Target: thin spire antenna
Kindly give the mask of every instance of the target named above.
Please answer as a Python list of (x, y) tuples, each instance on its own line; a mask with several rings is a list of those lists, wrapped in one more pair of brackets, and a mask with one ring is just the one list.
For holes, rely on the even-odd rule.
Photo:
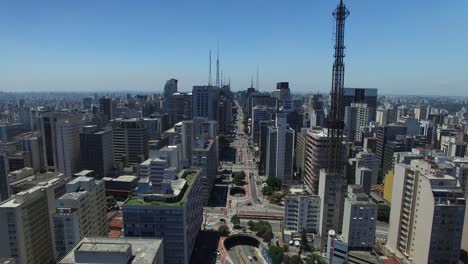
[(209, 55), (209, 75), (208, 86), (211, 86), (212, 77), (211, 64), (212, 66), (211, 54), (211, 50), (210, 48)]
[(251, 76), (251, 88), (254, 88), (253, 83), (253, 73)]
[(256, 86), (257, 90), (261, 90), (259, 88), (259, 65), (257, 64), (256, 79)]
[(217, 47), (217, 55), (216, 68), (217, 66), (216, 73), (216, 84), (219, 88), (220, 86), (220, 76), (219, 59), (219, 42), (218, 40)]

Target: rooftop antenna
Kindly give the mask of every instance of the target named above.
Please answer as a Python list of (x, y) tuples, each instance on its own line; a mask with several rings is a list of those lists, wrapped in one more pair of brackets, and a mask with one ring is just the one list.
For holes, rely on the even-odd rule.
[(219, 42), (218, 40), (217, 47), (217, 55), (216, 68), (217, 66), (216, 73), (216, 84), (219, 88), (220, 86), (220, 77), (219, 60)]
[(251, 88), (254, 88), (253, 83), (253, 73), (251, 76)]
[(256, 81), (256, 86), (257, 90), (261, 90), (259, 88), (259, 67), (257, 63)]
[(212, 63), (211, 58), (211, 50), (210, 48), (209, 55), (209, 77), (208, 86), (211, 86), (212, 75), (211, 68)]

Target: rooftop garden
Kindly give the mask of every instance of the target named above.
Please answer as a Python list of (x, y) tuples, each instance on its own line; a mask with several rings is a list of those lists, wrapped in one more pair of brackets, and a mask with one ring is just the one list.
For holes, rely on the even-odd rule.
[(185, 177), (186, 183), (184, 187), (181, 191), (179, 195), (173, 198), (168, 198), (167, 197), (165, 201), (144, 201), (143, 199), (135, 197), (129, 199), (126, 203), (128, 205), (143, 205), (148, 206), (146, 205), (161, 206), (182, 206), (186, 202), (188, 193), (189, 193), (189, 190), (197, 176), (198, 172), (199, 171), (188, 171), (187, 175)]

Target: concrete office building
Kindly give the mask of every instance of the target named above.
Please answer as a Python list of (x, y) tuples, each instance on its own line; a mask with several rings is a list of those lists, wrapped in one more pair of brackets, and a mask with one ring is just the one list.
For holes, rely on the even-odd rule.
[(203, 193), (204, 201), (204, 205), (207, 205), (212, 191), (218, 170), (218, 164), (219, 164), (217, 152), (218, 152), (215, 141), (213, 140), (206, 141), (199, 141), (195, 143), (192, 156), (192, 166), (202, 168)]
[(270, 126), (267, 138), (266, 162), (265, 175), (269, 177), (274, 177), (281, 181), (284, 184), (292, 184), (294, 153), (294, 144), (295, 132), (286, 122), (287, 117), (285, 113), (277, 113), (276, 118), (275, 126)]
[(114, 109), (112, 99), (109, 97), (103, 97), (99, 99), (99, 105), (100, 112), (104, 114), (106, 122), (110, 120), (114, 119)]
[(164, 244), (162, 239), (138, 238), (130, 238), (84, 237), (58, 264), (73, 264), (96, 263), (129, 264), (164, 264)]
[(345, 116), (344, 120), (345, 124), (344, 133), (347, 137), (350, 142), (362, 142), (363, 140), (361, 131), (362, 131), (364, 127), (368, 126), (371, 119), (371, 110), (366, 104), (362, 103), (351, 103), (351, 105), (345, 107)]
[(268, 121), (272, 120), (272, 113), (271, 108), (264, 106), (255, 106), (252, 110), (251, 126), (252, 130), (251, 133), (252, 139), (254, 144), (259, 144), (260, 138), (260, 122), (263, 121)]
[(371, 172), (372, 173), (371, 180), (371, 185), (373, 185), (377, 184), (380, 164), (379, 160), (376, 154), (372, 153), (366, 149), (365, 150), (358, 152), (354, 158), (349, 159), (350, 163), (352, 163), (354, 171), (355, 171), (356, 173), (359, 168), (368, 168)]
[(267, 141), (269, 133), (269, 127), (274, 125), (275, 122), (271, 120), (272, 121), (261, 121), (260, 123), (259, 148), (260, 155), (259, 170), (259, 174), (261, 175), (265, 175), (266, 169), (266, 163), (267, 153), (268, 141)]
[[(305, 168), (304, 169), (304, 182), (307, 189), (310, 193), (314, 194), (318, 194), (319, 190), (320, 170), (326, 168), (328, 158), (330, 142), (328, 136), (327, 138), (328, 131), (327, 129), (319, 128), (315, 128), (307, 130), (306, 141)], [(345, 158), (345, 153), (344, 151), (343, 158)]]
[(305, 232), (311, 233), (318, 234), (320, 227), (320, 198), (316, 195), (309, 195), (306, 193), (298, 193), (292, 192), (292, 194), (285, 197), (285, 206), (284, 225), (286, 230), (298, 232), (307, 231)]
[(111, 175), (114, 165), (113, 152), (112, 129), (110, 126), (103, 129), (99, 129), (95, 125), (83, 127), (80, 134), (81, 165), (81, 169), (93, 170), (95, 177), (100, 179)]
[(51, 219), (51, 215), (55, 210), (55, 200), (65, 193), (64, 182), (64, 177), (58, 177), (47, 181), (42, 182), (27, 190), (19, 192), (12, 198), (0, 203), (0, 238), (0, 258), (5, 257), (12, 257), (18, 264), (39, 263), (55, 263), (54, 246), (54, 239), (52, 234)]
[(175, 179), (169, 180), (171, 191), (164, 194), (150, 193), (152, 194), (141, 194), (137, 197), (129, 199), (123, 206), (123, 217), (125, 237), (151, 237), (162, 238), (164, 241), (164, 263), (169, 264), (189, 263), (198, 233), (201, 227), (203, 216), (203, 196), (201, 196), (203, 185), (201, 173), (201, 169), (191, 169), (182, 170)]
[(342, 264), (346, 263), (347, 256), (348, 252), (348, 245), (347, 243), (342, 236), (335, 234), (337, 233), (333, 230), (329, 230), (327, 234), (327, 240), (326, 255), (327, 263), (332, 264)]
[(8, 176), (9, 168), (7, 156), (5, 153), (0, 153), (0, 202), (8, 199), (10, 196), (9, 178)]
[(182, 121), (192, 119), (192, 113), (193, 109), (192, 104), (192, 94), (190, 93), (174, 93), (169, 97), (170, 103), (171, 101), (171, 106), (168, 110), (169, 115), (171, 124), (175, 124)]
[(415, 118), (419, 121), (426, 120), (428, 119), (429, 110), (429, 106), (427, 105), (419, 105), (414, 108), (414, 114)]
[(143, 118), (144, 122), (147, 124), (148, 130), (148, 136), (149, 140), (160, 140), (163, 131), (162, 130), (162, 122), (161, 118)]
[(166, 113), (167, 113), (171, 110), (172, 106), (172, 102), (171, 97), (174, 93), (177, 93), (178, 89), (178, 80), (176, 79), (170, 79), (165, 83), (163, 97), (163, 108)]
[(219, 88), (214, 86), (194, 86), (192, 92), (192, 109), (193, 117), (204, 117), (210, 120), (218, 120), (218, 110), (219, 92)]
[(68, 252), (83, 238), (87, 236), (103, 236), (107, 235), (108, 229), (106, 222), (107, 211), (104, 184), (104, 182), (99, 180), (95, 181), (92, 177), (78, 177), (66, 184), (66, 193), (56, 200), (56, 210), (52, 217), (53, 227), (53, 231), (55, 239), (55, 249), (56, 257), (60, 259)]
[(297, 133), (296, 134), (296, 144), (294, 158), (295, 156), (295, 167), (301, 179), (304, 177), (305, 158), (306, 150), (306, 142), (307, 128), (303, 128)]
[(370, 200), (368, 195), (364, 193), (363, 188), (357, 185), (349, 185), (347, 195), (345, 199), (344, 206), (342, 234), (347, 243), (350, 250), (365, 250), (370, 251), (374, 248), (375, 240), (375, 235), (377, 216), (377, 205)]
[(351, 106), (352, 103), (362, 103), (367, 104), (368, 108), (370, 109), (369, 114), (370, 112), (370, 120), (375, 122), (376, 118), (377, 100), (377, 96), (378, 92), (376, 88), (344, 88), (343, 93), (343, 107)]
[(44, 161), (42, 141), (40, 134), (37, 132), (32, 132), (30, 133), (26, 133), (21, 135), (18, 139), (21, 145), (21, 148), (25, 155), (28, 161), (30, 167), (34, 169), (35, 172), (41, 171), (44, 167)]
[(412, 160), (410, 164), (395, 164), (395, 174), (393, 180), (392, 207), (390, 218), (389, 233), (386, 248), (392, 253), (413, 263), (458, 263), (461, 245), (463, 225), (465, 212), (465, 198), (456, 178), (448, 175), (442, 170), (437, 168), (438, 164), (431, 161), (419, 160)]
[(406, 135), (407, 128), (403, 126), (391, 124), (392, 125), (388, 125), (378, 126), (377, 128), (376, 135), (377, 139), (376, 146), (376, 154), (379, 159), (380, 164), (384, 163), (383, 162), (384, 153), (385, 149), (385, 144), (389, 141), (395, 140), (398, 135)]
[(59, 172), (63, 173), (66, 178), (70, 178), (73, 174), (81, 170), (81, 164), (80, 141), (80, 131), (81, 123), (63, 120), (56, 123), (57, 164), (57, 168)]
[(113, 142), (114, 164), (125, 167), (131, 165), (135, 165), (139, 164), (148, 158), (148, 142), (149, 138), (147, 125), (143, 119), (137, 119), (116, 119), (113, 123)]
[(43, 151), (44, 163), (44, 167), (48, 170), (58, 171), (59, 167), (59, 163), (61, 163), (61, 170), (67, 170), (68, 175), (74, 174), (71, 171), (75, 170), (80, 165), (79, 134), (79, 128), (82, 121), (81, 115), (79, 114), (64, 112), (46, 112), (41, 114), (40, 121), (40, 127)]
[(181, 134), (182, 152), (182, 156), (184, 160), (188, 161), (189, 164), (192, 164), (193, 153), (192, 155), (194, 145), (197, 140), (205, 141), (208, 140), (214, 140), (216, 144), (216, 148), (218, 146), (217, 133), (218, 129), (218, 125), (216, 121), (209, 120), (205, 118), (194, 117), (193, 120), (183, 121), (181, 125)]
[(338, 175), (333, 173), (329, 173), (326, 169), (321, 169), (319, 173), (319, 182), (318, 195), (320, 198), (321, 203), (320, 208), (320, 234), (322, 238), (322, 245), (324, 245), (327, 234), (329, 230), (336, 230), (341, 232), (343, 218), (342, 217), (343, 211), (344, 197), (346, 184), (345, 179), (346, 181), (345, 175)]

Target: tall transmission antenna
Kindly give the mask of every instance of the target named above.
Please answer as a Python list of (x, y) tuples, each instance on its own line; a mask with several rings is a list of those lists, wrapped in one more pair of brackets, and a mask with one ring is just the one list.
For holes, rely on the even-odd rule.
[(218, 41), (217, 48), (217, 53), (216, 70), (216, 86), (220, 87), (220, 76), (219, 59), (219, 43)]
[(259, 90), (260, 90), (259, 87), (259, 67), (257, 63), (256, 79), (256, 89)]
[(211, 50), (210, 48), (209, 55), (209, 75), (208, 86), (211, 86), (212, 85), (211, 80), (212, 82), (212, 74), (211, 67), (212, 63), (211, 58)]
[(345, 21), (349, 14), (349, 12), (343, 2), (343, 0), (341, 0), (333, 14), (336, 21), (334, 64), (333, 63), (332, 84), (330, 95), (331, 97), (331, 108), (328, 120), (328, 138), (330, 145), (328, 164), (327, 168), (329, 172), (337, 173), (341, 173), (344, 167), (343, 160), (343, 149), (342, 142), (343, 138), (344, 120), (343, 96), (345, 67), (344, 63), (345, 51), (344, 39)]

